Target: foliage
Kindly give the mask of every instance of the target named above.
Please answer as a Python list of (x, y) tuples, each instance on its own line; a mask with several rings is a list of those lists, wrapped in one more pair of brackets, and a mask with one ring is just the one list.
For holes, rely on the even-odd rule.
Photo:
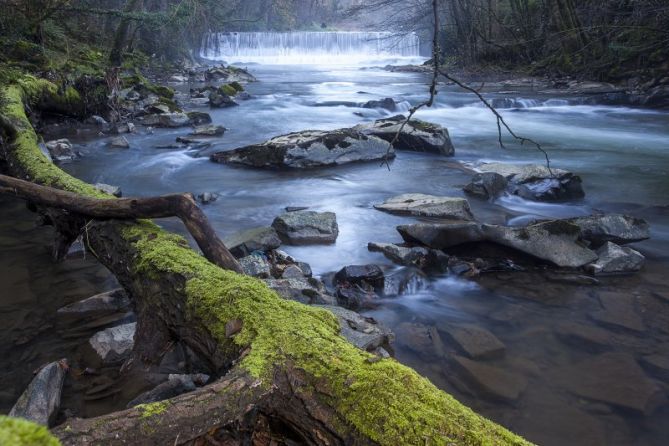
[(27, 420), (0, 415), (0, 445), (25, 446), (60, 446), (61, 444), (56, 438), (51, 435), (46, 427), (34, 423)]

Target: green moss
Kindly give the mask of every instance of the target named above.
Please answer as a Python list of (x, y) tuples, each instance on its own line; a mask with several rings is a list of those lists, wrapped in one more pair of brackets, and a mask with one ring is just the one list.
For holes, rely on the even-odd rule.
[(235, 96), (238, 92), (233, 86), (229, 84), (226, 84), (219, 87), (219, 92), (220, 92), (228, 96)]
[[(391, 359), (370, 362), (372, 355), (355, 347), (339, 335), (339, 324), (334, 315), (325, 310), (282, 299), (262, 281), (220, 269), (189, 248), (184, 238), (165, 232), (149, 221), (125, 224), (120, 235), (135, 246), (137, 254), (129, 266), (133, 269), (137, 280), (162, 278), (166, 272), (183, 278), (183, 282), (172, 285), (183, 288), (186, 296), (185, 315), (189, 323), (203, 323), (224, 350), (247, 351), (239, 365), (268, 385), (276, 368), (286, 364), (304, 370), (314, 386), (346, 423), (380, 444), (463, 445), (527, 444), (524, 440), (496, 424), (474, 413), (412, 370)], [(24, 113), (22, 100), (28, 92), (41, 94), (43, 88), (51, 89), (45, 81), (31, 80), (21, 87), (16, 86), (8, 89), (9, 102), (4, 111), (20, 123), (22, 130), (13, 141), (19, 163), (36, 181), (91, 196), (105, 196), (91, 186), (71, 177), (46, 160), (36, 146), (37, 138)], [(166, 410), (165, 402), (145, 406), (146, 432), (154, 431), (152, 418)], [(226, 337), (225, 325), (232, 320), (242, 320), (242, 330), (231, 339)]]
[(128, 88), (133, 87), (140, 92), (143, 90), (157, 95), (162, 98), (173, 99), (175, 92), (172, 88), (154, 84), (138, 72), (137, 71), (134, 75), (124, 76), (121, 79), (122, 88)]
[(46, 427), (34, 423), (23, 419), (4, 416), (0, 414), (0, 445), (15, 446), (61, 446), (60, 441), (51, 435)]
[(416, 128), (423, 131), (428, 132), (432, 132), (436, 131), (436, 125), (428, 122), (416, 119), (412, 119), (410, 122), (411, 125)]
[(239, 82), (235, 81), (228, 84), (229, 85), (234, 88), (237, 92), (241, 92), (244, 91), (244, 88)]
[(391, 359), (372, 362), (372, 355), (356, 348), (339, 335), (339, 325), (333, 314), (324, 310), (281, 299), (261, 281), (219, 269), (180, 243), (180, 239), (165, 233), (148, 223), (127, 227), (123, 234), (126, 239), (133, 240), (139, 253), (136, 274), (152, 276), (166, 270), (184, 277), (188, 312), (192, 318), (203, 322), (222, 347), (231, 344), (225, 333), (225, 323), (236, 319), (244, 321), (242, 330), (234, 336), (232, 345), (238, 350), (250, 348), (240, 365), (251, 374), (269, 384), (275, 367), (288, 363), (307, 372), (317, 384), (330, 386), (324, 393), (332, 396), (329, 402), (346, 421), (380, 444), (463, 444), (467, 445), (528, 444), (521, 438), (471, 411), (412, 370)]
[(135, 407), (141, 411), (141, 418), (144, 419), (159, 415), (165, 412), (170, 405), (170, 403), (166, 401), (157, 402), (148, 404), (141, 404)]

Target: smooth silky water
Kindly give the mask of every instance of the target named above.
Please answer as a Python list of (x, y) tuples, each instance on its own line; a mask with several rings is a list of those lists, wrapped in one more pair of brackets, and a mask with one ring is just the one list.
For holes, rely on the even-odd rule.
[[(582, 176), (587, 198), (572, 203), (538, 204), (507, 196), (492, 203), (470, 198), (473, 213), (483, 222), (519, 224), (534, 218), (584, 216), (594, 211), (625, 212), (648, 219), (652, 227), (652, 240), (634, 245), (648, 258), (644, 270), (636, 275), (603, 279), (596, 287), (554, 277), (530, 274), (495, 274), (475, 282), (451, 276), (435, 277), (412, 293), (386, 300), (367, 314), (395, 329), (403, 322), (414, 322), (439, 329), (447, 349), (447, 360), (396, 346), (395, 356), (471, 407), (541, 445), (665, 445), (669, 437), (667, 402), (651, 414), (638, 414), (574, 396), (559, 382), (583, 379), (570, 367), (596, 355), (562, 342), (555, 334), (556, 325), (567, 320), (597, 326), (587, 314), (599, 309), (598, 294), (607, 291), (634, 297), (637, 311), (644, 319), (645, 331), (638, 333), (610, 329), (614, 340), (608, 350), (638, 359), (647, 354), (669, 355), (669, 298), (667, 270), (669, 263), (669, 112), (582, 104), (580, 98), (547, 96), (530, 91), (489, 93), (507, 108), (500, 109), (515, 131), (541, 142), (550, 154), (553, 165), (571, 170)], [(372, 205), (397, 194), (413, 192), (463, 197), (461, 188), (470, 178), (457, 166), (482, 160), (543, 163), (542, 155), (528, 147), (519, 147), (508, 140), (508, 150), (498, 148), (495, 118), (470, 95), (451, 87), (442, 87), (435, 106), (416, 116), (448, 127), (457, 152), (454, 158), (400, 151), (389, 169), (374, 162), (311, 170), (257, 170), (210, 163), (207, 153), (259, 142), (276, 135), (304, 129), (335, 129), (391, 115), (387, 112), (333, 104), (337, 102), (361, 102), (387, 97), (396, 98), (402, 111), (426, 98), (427, 80), (423, 75), (395, 73), (337, 63), (333, 66), (245, 64), (261, 81), (246, 86), (253, 99), (241, 102), (239, 107), (205, 111), (230, 130), (205, 151), (154, 149), (188, 133), (188, 129), (157, 129), (150, 132), (140, 126), (138, 133), (128, 136), (130, 150), (109, 148), (107, 138), (72, 137), (84, 157), (63, 167), (82, 180), (120, 185), (125, 196), (145, 196), (175, 192), (216, 192), (220, 199), (203, 208), (222, 237), (245, 228), (267, 225), (289, 205), (336, 212), (341, 234), (334, 246), (282, 247), (297, 259), (308, 262), (318, 276), (351, 264), (376, 263), (393, 270), (394, 266), (380, 254), (367, 252), (367, 242), (401, 242), (395, 226), (416, 220), (375, 211)], [(66, 341), (59, 336), (53, 311), (61, 305), (112, 287), (115, 281), (90, 259), (68, 260), (57, 267), (48, 262), (48, 230), (29, 227), (34, 217), (14, 201), (1, 201), (4, 218), (0, 227), (3, 296), (0, 313), (6, 333), (2, 338), (4, 391), (0, 392), (0, 409), (7, 410), (30, 379), (29, 371), (47, 361), (70, 355), (80, 359), (87, 337)], [(506, 357), (486, 362), (527, 382), (526, 390), (514, 403), (491, 400), (466, 382), (448, 358), (457, 353), (443, 330), (450, 324), (472, 323), (492, 331), (506, 346)], [(112, 398), (105, 403), (68, 402), (81, 415), (93, 415), (126, 403)], [(666, 393), (669, 380), (646, 369), (645, 374)], [(162, 221), (169, 229), (184, 232), (178, 222)], [(16, 345), (23, 333), (29, 340)], [(595, 370), (603, 378), (611, 371)], [(189, 86), (176, 86), (185, 93)]]

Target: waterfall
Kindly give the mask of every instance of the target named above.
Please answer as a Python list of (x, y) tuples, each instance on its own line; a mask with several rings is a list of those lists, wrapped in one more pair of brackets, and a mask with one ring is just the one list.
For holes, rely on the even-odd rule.
[(388, 32), (228, 32), (226, 33), (210, 33), (204, 36), (200, 53), (201, 57), (212, 60), (223, 60), (229, 63), (236, 62), (251, 62), (267, 64), (354, 64), (376, 62), (391, 59), (420, 59), (420, 44), (418, 36), (414, 34), (398, 35)]

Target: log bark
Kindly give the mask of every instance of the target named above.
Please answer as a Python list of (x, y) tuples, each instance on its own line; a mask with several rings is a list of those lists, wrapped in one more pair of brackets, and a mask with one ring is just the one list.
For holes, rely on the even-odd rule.
[[(410, 369), (391, 359), (380, 359), (353, 346), (341, 336), (337, 318), (328, 311), (284, 300), (257, 279), (221, 269), (190, 249), (184, 239), (168, 233), (148, 221), (105, 219), (87, 223), (85, 241), (91, 252), (115, 275), (134, 301), (138, 320), (135, 357), (148, 364), (158, 363), (165, 342), (180, 341), (206, 361), (211, 372), (224, 380), (210, 387), (163, 402), (89, 420), (70, 420), (54, 431), (68, 444), (128, 444), (201, 444), (203, 438), (237, 427), (241, 436), (256, 412), (282, 423), (307, 444), (464, 445), (527, 445), (526, 441), (467, 408)], [(6, 99), (0, 109), (6, 124), (3, 151), (12, 176), (95, 199), (104, 198), (95, 188), (67, 175), (47, 160), (37, 148), (37, 137), (24, 112), (23, 101), (37, 95), (54, 93), (37, 80), (35, 84), (5, 88)], [(54, 203), (50, 210), (66, 219), (70, 214)], [(242, 329), (233, 331), (227, 329), (231, 324)]]
[[(196, 203), (191, 194), (175, 194), (145, 198), (104, 199), (87, 197), (81, 195), (44, 186), (4, 175), (0, 175), (0, 192), (12, 195), (49, 208), (62, 209), (81, 216), (98, 219), (133, 219), (178, 217), (184, 224), (207, 259), (222, 268), (243, 274), (241, 266), (219, 238), (204, 213)], [(59, 233), (65, 233), (62, 229)]]

